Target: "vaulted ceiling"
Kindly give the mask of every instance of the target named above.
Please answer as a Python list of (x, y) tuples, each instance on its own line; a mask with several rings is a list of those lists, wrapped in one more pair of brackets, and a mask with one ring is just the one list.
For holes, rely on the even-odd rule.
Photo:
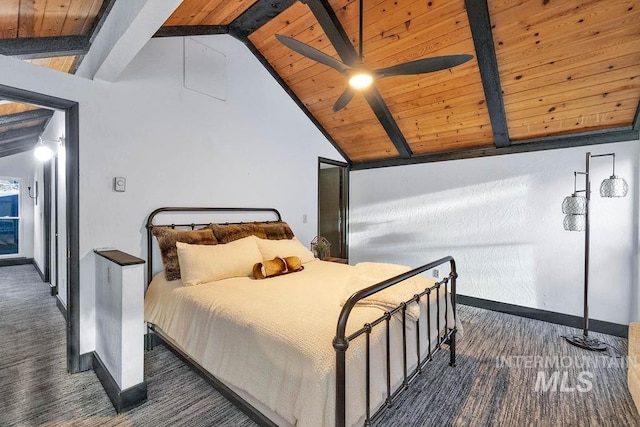
[[(640, 126), (640, 0), (363, 0), (363, 40), (359, 40), (359, 0), (233, 0), (184, 0), (157, 32), (155, 37), (230, 34), (244, 42), (313, 122), (355, 168), (376, 167), (637, 139)], [(36, 61), (50, 61), (43, 65), (73, 73), (115, 0), (12, 0), (0, 2), (0, 52)], [(332, 106), (348, 84), (343, 74), (292, 51), (275, 39), (275, 34), (287, 35), (350, 65), (358, 61), (358, 45), (362, 42), (364, 63), (374, 70), (422, 58), (453, 54), (472, 54), (473, 60), (450, 69), (422, 75), (390, 77), (376, 81), (374, 87), (356, 95), (346, 108), (334, 113)]]

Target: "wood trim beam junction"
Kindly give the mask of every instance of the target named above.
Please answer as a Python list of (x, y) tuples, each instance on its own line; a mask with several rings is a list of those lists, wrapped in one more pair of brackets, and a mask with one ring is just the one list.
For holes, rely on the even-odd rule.
[(487, 0), (465, 0), (465, 4), (476, 52), (476, 56), (483, 86), (494, 137), (495, 146), (499, 148), (510, 146), (510, 141), (499, 72), (491, 28), (490, 16), (488, 9)]
[[(300, 0), (304, 3), (308, 5), (342, 60), (345, 64), (350, 65), (357, 63), (360, 59), (355, 48), (351, 43), (345, 31), (327, 0)], [(363, 94), (373, 111), (390, 138), (401, 158), (410, 158), (413, 154), (382, 96), (376, 88), (372, 86), (369, 90), (365, 91)]]
[[(104, 0), (102, 5), (98, 13), (91, 29), (89, 33), (89, 41), (91, 45), (104, 24), (108, 15), (112, 9), (114, 5), (116, 0)], [(85, 55), (79, 55), (74, 62), (70, 70), (70, 74), (75, 74), (84, 59)]]
[(284, 81), (282, 78), (247, 37), (243, 39), (240, 39), (249, 49), (291, 98), (323, 135), (327, 139), (343, 158), (348, 160), (349, 158), (346, 154), (333, 138), (315, 118), (304, 104)]
[(296, 2), (296, 0), (284, 0), (280, 1), (264, 0), (258, 0), (233, 21), (229, 26), (229, 33), (235, 37), (244, 41), (249, 35), (288, 8)]
[(59, 36), (55, 37), (14, 38), (6, 39), (0, 39), (0, 54), (15, 57), (21, 59), (33, 59), (66, 56), (83, 55), (88, 52), (90, 45), (90, 39), (86, 36)]
[(152, 37), (154, 38), (171, 37), (180, 37), (199, 36), (208, 35), (229, 34), (229, 27), (226, 25), (182, 25), (180, 26), (161, 26)]
[(102, 5), (97, 15), (89, 34), (91, 44), (97, 35), (104, 24), (116, 1), (117, 0), (104, 0)]
[(639, 102), (632, 125), (632, 128), (635, 130), (640, 130), (640, 102)]
[(0, 127), (8, 126), (12, 125), (16, 125), (33, 121), (37, 120), (50, 119), (54, 112), (51, 110), (41, 108), (41, 109), (25, 111), (23, 112), (0, 116)]
[(640, 131), (627, 127), (601, 131), (591, 131), (578, 134), (554, 136), (518, 141), (514, 141), (509, 147), (499, 148), (492, 146), (458, 150), (415, 156), (409, 159), (396, 158), (353, 163), (350, 170), (361, 170), (378, 168), (454, 160), (529, 152), (584, 146), (637, 140), (640, 136)]

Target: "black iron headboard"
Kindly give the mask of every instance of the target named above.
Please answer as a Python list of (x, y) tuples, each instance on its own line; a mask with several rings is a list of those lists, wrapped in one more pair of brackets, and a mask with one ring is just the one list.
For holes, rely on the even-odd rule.
[[(212, 207), (163, 207), (155, 210), (149, 215), (146, 223), (147, 235), (147, 284), (150, 283), (153, 277), (153, 256), (152, 231), (154, 227), (190, 228), (195, 230), (195, 227), (206, 226), (211, 222), (204, 223), (168, 224), (154, 224), (153, 221), (156, 216), (161, 213), (170, 212), (178, 213), (193, 212), (205, 213), (208, 212), (245, 213), (272, 213), (278, 218), (274, 221), (282, 221), (281, 216), (278, 210), (273, 208), (246, 208), (234, 207), (230, 208)], [(247, 222), (225, 222), (225, 224), (241, 224)]]

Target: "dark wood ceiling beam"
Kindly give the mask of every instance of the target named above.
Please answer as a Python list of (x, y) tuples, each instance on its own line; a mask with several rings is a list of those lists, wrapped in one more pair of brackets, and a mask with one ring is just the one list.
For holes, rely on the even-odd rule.
[(229, 33), (233, 36), (243, 41), (252, 33), (295, 3), (298, 0), (283, 0), (279, 1), (267, 0), (258, 0), (233, 21), (229, 26)]
[[(16, 152), (22, 152), (30, 150), (34, 148), (38, 141), (37, 136), (32, 135), (23, 137), (14, 141), (0, 144), (0, 153), (6, 153), (16, 154)], [(7, 154), (5, 155), (11, 155)]]
[(395, 166), (436, 162), (492, 156), (539, 151), (618, 142), (633, 141), (640, 137), (640, 131), (630, 127), (585, 132), (578, 134), (554, 136), (514, 141), (509, 147), (499, 148), (493, 146), (465, 149), (422, 155), (416, 155), (409, 159), (398, 159), (398, 158), (352, 163), (351, 170), (361, 170)]
[[(321, 26), (342, 60), (346, 65), (355, 65), (359, 60), (359, 55), (355, 48), (351, 43), (345, 31), (327, 0), (300, 0), (304, 3), (307, 4)], [(374, 86), (362, 93), (376, 116), (388, 135), (398, 152), (401, 158), (408, 158), (412, 156), (412, 152), (404, 136), (398, 126), (381, 94)]]
[(85, 36), (61, 36), (57, 37), (45, 37), (23, 38), (0, 39), (0, 54), (15, 57), (22, 59), (32, 59), (53, 57), (82, 55), (88, 52), (90, 45), (89, 37)]
[(206, 35), (229, 34), (229, 27), (226, 25), (182, 25), (180, 26), (162, 26), (153, 36), (154, 38), (167, 37), (178, 37), (201, 36)]
[(0, 158), (18, 154), (32, 150), (37, 140), (33, 139), (24, 140), (21, 145), (15, 147), (11, 149), (4, 149), (0, 147)]
[(640, 130), (640, 101), (636, 110), (636, 111), (634, 120), (632, 124), (632, 128), (637, 131)]
[(0, 133), (0, 147), (4, 146), (4, 144), (24, 139), (31, 137), (38, 136), (43, 132), (43, 127), (41, 124), (39, 125), (17, 129), (12, 130)]
[(503, 96), (491, 27), (490, 17), (488, 9), (487, 0), (465, 0), (466, 10), (470, 25), (483, 86), (494, 137), (494, 142), (497, 148), (510, 146), (510, 141)]
[(12, 125), (16, 125), (33, 121), (37, 120), (41, 120), (50, 119), (54, 112), (51, 110), (41, 108), (41, 109), (25, 111), (23, 112), (0, 116), (0, 127), (8, 126)]

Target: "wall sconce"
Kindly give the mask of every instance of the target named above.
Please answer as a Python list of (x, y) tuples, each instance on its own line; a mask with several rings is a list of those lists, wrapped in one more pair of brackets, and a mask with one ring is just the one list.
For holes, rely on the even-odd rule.
[(40, 136), (36, 145), (34, 149), (34, 154), (36, 158), (40, 161), (45, 162), (50, 160), (55, 154), (54, 150), (50, 147), (50, 143), (56, 143), (55, 147), (62, 146), (64, 142), (64, 137), (61, 137), (57, 140), (43, 140)]
[(38, 203), (38, 197), (39, 193), (38, 188), (38, 183), (36, 180), (34, 183), (34, 193), (32, 196), (31, 191), (32, 187), (28, 187), (28, 195), (30, 198), (35, 200), (35, 205), (39, 204)]
[[(568, 231), (585, 231), (584, 290), (584, 299), (583, 334), (563, 337), (570, 343), (581, 348), (594, 351), (606, 351), (606, 344), (594, 338), (588, 336), (589, 329), (588, 302), (589, 267), (590, 226), (589, 209), (591, 196), (590, 159), (598, 157), (613, 157), (613, 171), (611, 176), (603, 181), (600, 187), (600, 195), (607, 198), (616, 197), (625, 197), (628, 192), (628, 185), (625, 180), (615, 175), (615, 153), (596, 155), (586, 152), (586, 168), (584, 172), (574, 172), (574, 191), (572, 195), (565, 198), (562, 204), (562, 211), (566, 215), (563, 222), (564, 229)], [(585, 175), (585, 190), (577, 190), (576, 184), (577, 175)], [(584, 193), (584, 197), (577, 194)]]

